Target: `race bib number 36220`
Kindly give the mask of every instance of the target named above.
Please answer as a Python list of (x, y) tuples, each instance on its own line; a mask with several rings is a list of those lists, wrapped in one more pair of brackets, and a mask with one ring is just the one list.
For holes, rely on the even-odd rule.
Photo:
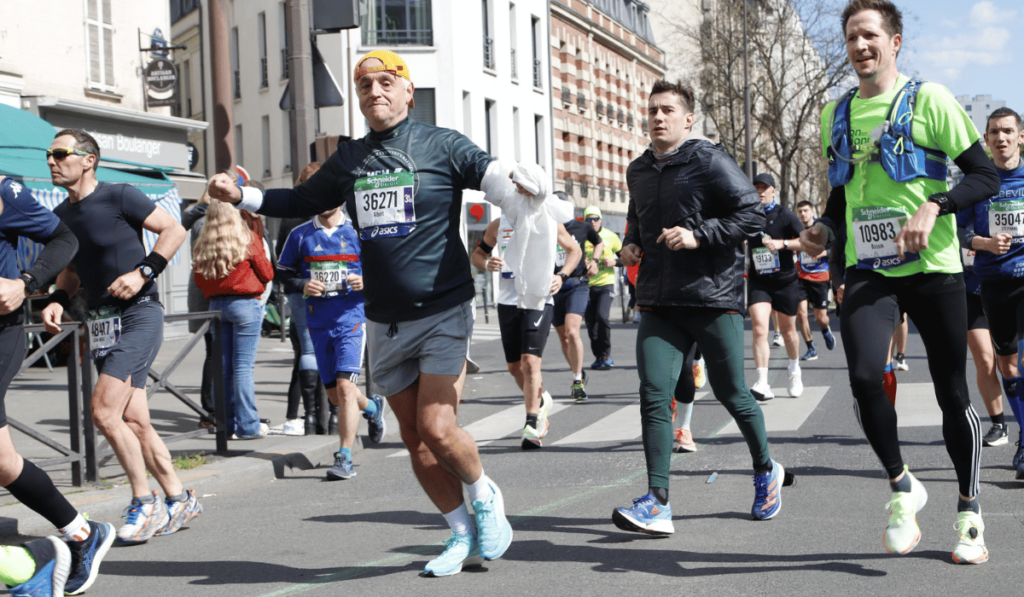
[(411, 172), (399, 172), (390, 174), (381, 174), (359, 178), (354, 184), (354, 197), (361, 238), (365, 240), (381, 237), (398, 237), (407, 235), (415, 228), (415, 209), (414, 200), (415, 174)]
[(853, 210), (852, 230), (857, 260), (857, 267), (863, 269), (887, 269), (920, 259), (920, 254), (905, 252), (903, 260), (899, 257), (895, 240), (908, 218), (907, 214), (902, 210), (885, 207), (858, 207)]

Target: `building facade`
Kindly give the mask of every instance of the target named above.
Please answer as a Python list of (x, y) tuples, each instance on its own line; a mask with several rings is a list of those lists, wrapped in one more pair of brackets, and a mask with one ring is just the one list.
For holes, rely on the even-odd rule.
[(556, 89), (552, 97), (555, 147), (555, 187), (569, 196), (580, 211), (588, 205), (598, 205), (604, 215), (604, 225), (621, 234), (627, 209), (626, 168), (648, 146), (646, 104), (651, 84), (665, 76), (665, 55), (656, 45), (648, 18), (648, 4), (635, 0), (551, 0), (551, 54), (553, 85)]
[(1006, 106), (1006, 101), (993, 99), (991, 95), (979, 95), (972, 97), (968, 95), (963, 95), (954, 97), (964, 109), (975, 125), (979, 133), (983, 135), (987, 127), (988, 116), (997, 109)]

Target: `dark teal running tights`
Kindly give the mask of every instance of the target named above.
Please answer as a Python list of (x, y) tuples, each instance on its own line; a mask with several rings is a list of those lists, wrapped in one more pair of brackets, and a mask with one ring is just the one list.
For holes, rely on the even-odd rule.
[(744, 371), (743, 318), (740, 314), (714, 309), (691, 307), (657, 307), (650, 311), (644, 311), (639, 326), (636, 349), (640, 388), (643, 439), (650, 488), (668, 488), (673, 439), (673, 428), (671, 418), (671, 399), (683, 359), (696, 342), (705, 360), (708, 379), (715, 396), (726, 408), (736, 422), (748, 445), (755, 469), (766, 467), (769, 460), (767, 439), (762, 411), (747, 387)]

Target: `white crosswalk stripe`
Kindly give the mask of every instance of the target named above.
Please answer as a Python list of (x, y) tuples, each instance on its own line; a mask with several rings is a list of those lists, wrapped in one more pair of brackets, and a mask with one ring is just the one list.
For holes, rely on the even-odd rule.
[(473, 326), (472, 342), (482, 342), (500, 339), (500, 330), (497, 323), (491, 323), (489, 324), (478, 321)]
[[(612, 414), (568, 436), (556, 441), (551, 445), (563, 445), (602, 442), (630, 441), (642, 436), (642, 431), (640, 411), (640, 403), (636, 402), (618, 410)], [(695, 401), (709, 394), (707, 392), (698, 392), (695, 397)]]
[(906, 383), (900, 382), (897, 387), (897, 398), (896, 402), (897, 422), (898, 427), (942, 426), (942, 412), (938, 405), (934, 390), (934, 385), (930, 383)]
[[(769, 434), (773, 432), (788, 432), (797, 431), (825, 395), (829, 386), (806, 387), (802, 395), (797, 398), (789, 397), (786, 388), (772, 388), (775, 398), (761, 405), (764, 416), (766, 430)], [(720, 433), (720, 435), (741, 434), (735, 421), (731, 421)]]

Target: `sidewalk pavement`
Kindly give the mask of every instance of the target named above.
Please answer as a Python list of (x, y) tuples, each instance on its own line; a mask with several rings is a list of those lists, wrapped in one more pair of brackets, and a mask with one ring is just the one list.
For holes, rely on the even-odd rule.
[[(172, 458), (205, 453), (208, 463), (193, 469), (177, 471), (185, 487), (196, 489), (197, 496), (216, 492), (216, 488), (231, 479), (246, 476), (269, 475), (282, 478), (291, 467), (303, 470), (333, 463), (333, 454), (340, 444), (337, 436), (285, 436), (278, 431), (285, 421), (287, 394), (293, 360), (291, 344), (275, 336), (261, 338), (254, 370), (257, 406), (260, 416), (271, 420), (272, 434), (260, 440), (230, 441), (227, 454), (215, 454), (215, 436), (211, 434), (168, 443)], [(14, 380), (5, 398), (6, 414), (65, 446), (69, 445), (67, 369), (55, 366), (52, 372), (45, 367), (32, 367)], [(45, 469), (59, 489), (77, 509), (90, 513), (93, 519), (115, 521), (131, 500), (131, 490), (115, 457), (111, 455), (99, 460), (99, 482), (76, 487), (71, 484), (71, 464), (50, 466)], [(162, 437), (197, 430), (199, 417), (169, 392), (161, 391), (149, 398), (153, 426)], [(42, 535), (54, 532), (51, 524), (0, 488), (0, 535)], [(170, 376), (170, 382), (198, 404), (200, 379), (205, 352), (204, 343), (200, 341)], [(59, 453), (11, 427), (11, 434), (15, 447), (24, 458), (36, 461), (60, 457)], [(187, 343), (188, 337), (165, 340), (153, 369), (161, 373)], [(398, 423), (388, 410), (387, 437), (398, 437)], [(361, 420), (359, 434), (353, 452), (359, 453), (366, 433), (366, 423)], [(97, 452), (108, 446), (100, 434), (97, 439)], [(159, 489), (157, 483), (150, 482), (152, 489)]]

